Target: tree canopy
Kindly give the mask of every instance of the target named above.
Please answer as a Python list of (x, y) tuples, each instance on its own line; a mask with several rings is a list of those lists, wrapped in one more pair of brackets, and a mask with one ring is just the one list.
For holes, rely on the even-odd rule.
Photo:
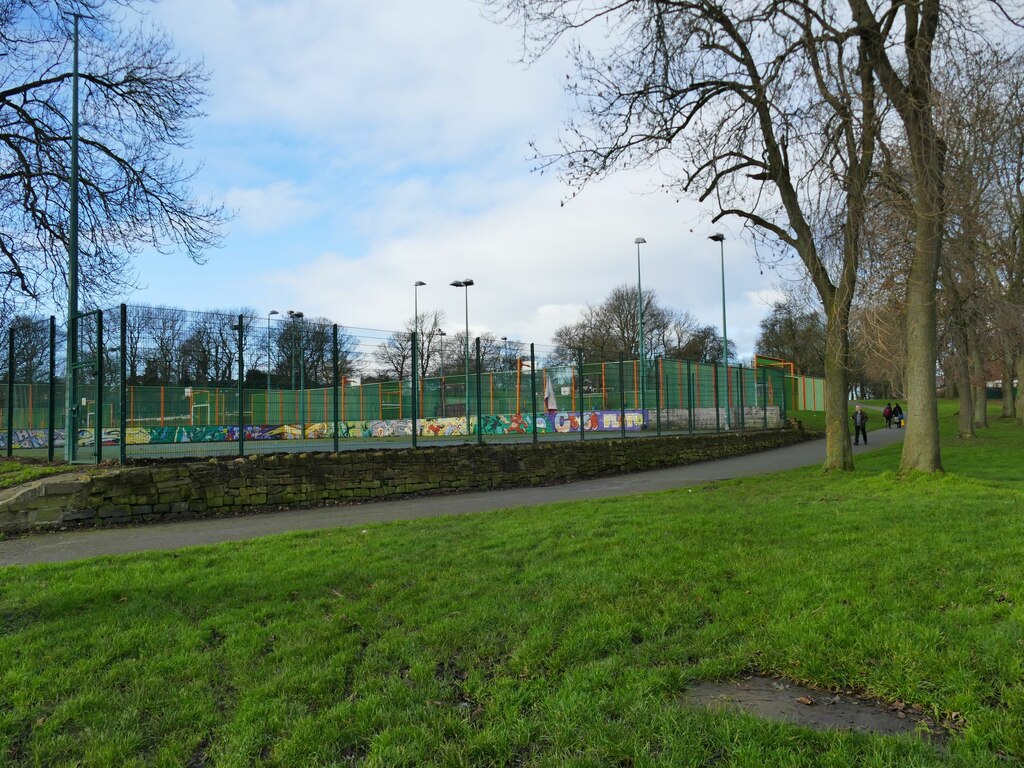
[(793, 363), (796, 371), (804, 375), (824, 376), (825, 347), (826, 343), (824, 321), (818, 313), (811, 311), (801, 311), (788, 302), (778, 302), (773, 305), (770, 314), (760, 322), (760, 332), (756, 344), (756, 351), (760, 354), (780, 358)]
[(131, 256), (144, 247), (177, 252), (200, 262), (206, 250), (218, 243), (224, 212), (220, 205), (196, 199), (190, 185), (195, 169), (181, 159), (190, 139), (190, 123), (201, 114), (206, 74), (200, 65), (180, 59), (166, 34), (145, 26), (130, 12), (140, 4), (137, 0), (108, 3), (103, 0), (0, 0), (0, 257), (0, 303), (6, 310), (30, 298), (57, 308), (67, 285), (70, 209), (72, 114), (73, 18), (80, 14), (79, 265), (81, 291), (86, 300), (132, 285)]
[[(621, 355), (629, 359), (640, 359), (640, 342), (637, 288), (626, 285), (620, 285), (611, 290), (600, 304), (587, 306), (582, 312), (580, 318), (557, 329), (553, 339), (555, 348), (551, 360), (560, 363), (572, 363), (581, 350), (587, 360), (615, 360)], [(689, 344), (693, 356), (695, 347), (704, 355), (706, 344), (695, 344), (695, 335), (699, 328), (697, 321), (688, 313), (672, 310), (659, 304), (655, 292), (646, 289), (643, 293), (643, 311), (644, 353), (649, 358), (659, 355), (672, 355), (686, 357), (680, 350)], [(722, 338), (718, 335), (717, 350), (720, 359)]]

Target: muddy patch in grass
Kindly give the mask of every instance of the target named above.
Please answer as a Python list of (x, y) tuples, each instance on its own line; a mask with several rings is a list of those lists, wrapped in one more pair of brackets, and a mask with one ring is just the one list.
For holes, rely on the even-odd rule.
[(832, 693), (813, 690), (785, 680), (754, 676), (735, 681), (694, 683), (686, 691), (685, 700), (689, 705), (710, 708), (723, 707), (737, 709), (763, 718), (788, 722), (821, 730), (845, 730), (885, 735), (914, 734), (939, 747), (946, 741), (946, 730), (924, 714), (920, 708), (899, 702), (888, 702), (858, 697), (850, 693)]

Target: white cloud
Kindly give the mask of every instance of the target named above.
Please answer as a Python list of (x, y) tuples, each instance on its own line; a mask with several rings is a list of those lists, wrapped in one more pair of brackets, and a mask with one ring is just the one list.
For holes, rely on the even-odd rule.
[[(154, 9), (188, 56), (204, 56), (213, 72), (209, 117), (197, 132), (196, 156), (210, 159), (202, 179), (240, 211), (226, 245), (202, 268), (187, 266), (153, 280), (155, 265), (143, 264), (143, 281), (158, 287), (143, 300), (206, 307), (240, 303), (222, 292), (242, 274), (245, 302), (259, 308), (298, 309), (352, 326), (394, 329), (413, 314), (412, 282), (427, 281), (419, 296), (421, 311), (444, 310), (454, 331), (464, 324), (464, 295), (447, 283), (468, 276), (478, 283), (469, 292), (470, 330), (545, 344), (558, 326), (574, 320), (585, 304), (600, 302), (616, 284), (636, 284), (636, 236), (647, 238), (641, 252), (644, 288), (656, 290), (663, 304), (692, 312), (702, 323), (721, 324), (719, 246), (708, 241), (709, 219), (696, 204), (646, 192), (652, 177), (640, 171), (614, 175), (561, 207), (568, 190), (553, 177), (531, 174), (524, 159), (532, 136), (550, 146), (567, 111), (562, 88), (566, 66), (556, 53), (527, 70), (512, 62), (520, 54), (518, 33), (480, 18), (478, 5), (468, 0), (396, 0), (386, 3), (339, 3), (334, 0), (174, 0)], [(713, 227), (726, 232), (725, 257), (730, 337), (747, 356), (774, 295), (747, 247), (725, 223)]]
[[(347, 324), (396, 329), (412, 316), (412, 282), (423, 279), (429, 285), (419, 291), (420, 310), (442, 309), (455, 329), (463, 325), (464, 295), (448, 286), (449, 281), (470, 277), (477, 283), (470, 291), (470, 327), (525, 341), (547, 343), (556, 327), (577, 317), (584, 304), (600, 302), (616, 284), (636, 284), (635, 236), (642, 235), (648, 242), (641, 251), (643, 287), (657, 291), (663, 303), (692, 311), (704, 322), (718, 324), (721, 308), (718, 248), (705, 239), (707, 226), (686, 226), (702, 219), (693, 204), (675, 202), (661, 195), (639, 195), (628, 190), (629, 175), (597, 185), (566, 206), (559, 206), (561, 187), (552, 180), (539, 180), (510, 198), (484, 212), (427, 221), (400, 239), (381, 238), (369, 253), (353, 259), (351, 254), (324, 251), (317, 258), (267, 277), (267, 283), (294, 293), (305, 308)], [(767, 313), (757, 268), (742, 243), (733, 243), (727, 265), (736, 330)]]
[(280, 181), (262, 188), (234, 189), (226, 193), (227, 206), (237, 213), (239, 223), (257, 234), (279, 230), (296, 225), (309, 220), (322, 211), (322, 205), (310, 199), (308, 193), (289, 181)]
[(345, 145), (351, 162), (395, 161), (394, 152), (412, 153), (426, 161), (451, 158), (515, 132), (525, 139), (540, 113), (559, 114), (563, 99), (558, 78), (549, 75), (564, 70), (553, 57), (528, 71), (511, 62), (519, 54), (517, 33), (480, 17), (476, 4), (462, 0), (423, 3), (418, 0), (393, 0), (387, 3), (338, 3), (333, 0), (294, 0), (285, 3), (232, 0), (178, 0), (160, 7), (157, 17), (174, 30), (175, 38), (187, 51), (203, 56), (214, 74), (211, 119), (224, 125), (258, 123), (268, 129), (293, 131), (327, 144)]

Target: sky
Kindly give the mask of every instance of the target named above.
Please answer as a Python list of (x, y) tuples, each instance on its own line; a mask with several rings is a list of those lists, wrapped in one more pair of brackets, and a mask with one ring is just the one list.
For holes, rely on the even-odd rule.
[(589, 186), (575, 199), (555, 174), (532, 172), (530, 140), (552, 151), (571, 107), (562, 85), (571, 67), (558, 50), (528, 66), (520, 63), (521, 32), (488, 19), (473, 0), (390, 0), (384, 4), (331, 0), (166, 0), (146, 12), (171, 35), (183, 56), (204, 61), (211, 75), (205, 118), (197, 121), (186, 161), (203, 165), (193, 185), (197, 195), (223, 201), (236, 214), (226, 226), (224, 243), (200, 266), (181, 255), (143, 254), (136, 263), (140, 287), (128, 301), (200, 309), (252, 307), (260, 312), (296, 310), (355, 328), (399, 329), (414, 316), (414, 281), (427, 283), (418, 292), (419, 312), (444, 311), (446, 331), (465, 328), (465, 293), (448, 284), (469, 277), (469, 332), (547, 345), (558, 326), (576, 319), (585, 305), (598, 303), (618, 284), (637, 285), (637, 236), (647, 239), (640, 252), (643, 289), (656, 291), (660, 304), (692, 313), (702, 324), (722, 325), (720, 246), (706, 237), (715, 231), (725, 232), (724, 259), (729, 336), (743, 358), (752, 355), (759, 323), (779, 296), (776, 273), (761, 271), (737, 221), (714, 224), (698, 204), (653, 191), (659, 179), (650, 171), (622, 172)]

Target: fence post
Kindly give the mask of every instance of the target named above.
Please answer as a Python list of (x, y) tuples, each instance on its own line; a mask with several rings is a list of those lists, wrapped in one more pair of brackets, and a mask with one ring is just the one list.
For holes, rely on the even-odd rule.
[(238, 416), (239, 428), (238, 440), (239, 446), (239, 456), (245, 456), (245, 430), (244, 385), (244, 377), (245, 373), (244, 362), (244, 319), (242, 314), (239, 314), (237, 320), (238, 366), (238, 406), (239, 412)]
[(338, 325), (334, 323), (332, 334), (332, 352), (333, 374), (333, 409), (334, 413), (333, 426), (333, 445), (335, 454), (339, 451), (339, 431), (340, 427), (339, 410), (339, 357), (338, 334)]
[(658, 355), (655, 359), (656, 397), (656, 435), (660, 437), (662, 433), (661, 418), (662, 375), (662, 357)]
[(762, 396), (761, 400), (763, 408), (763, 419), (764, 429), (768, 430), (768, 419), (767, 376), (767, 368), (761, 367), (762, 379)]
[(411, 353), (412, 363), (411, 375), (412, 399), (412, 447), (417, 448), (418, 414), (419, 403), (418, 382), (418, 372), (419, 360), (417, 347), (419, 342), (418, 333), (413, 331), (411, 335), (412, 347)]
[(739, 383), (739, 400), (740, 416), (739, 420), (740, 424), (740, 430), (745, 432), (745, 417), (744, 378), (743, 374), (744, 368), (741, 366), (737, 367)]
[(718, 364), (715, 363), (712, 370), (713, 374), (713, 382), (714, 400), (716, 415), (716, 432), (721, 432), (720, 407), (718, 372)]
[(95, 461), (98, 465), (102, 460), (103, 401), (104, 359), (105, 351), (104, 347), (103, 310), (96, 310), (97, 345), (96, 343), (97, 354), (95, 374), (96, 380), (96, 392), (95, 396), (96, 418), (94, 430)]
[(120, 393), (119, 446), (119, 464), (124, 465), (126, 461), (127, 417), (127, 385), (126, 381), (127, 375), (126, 353), (127, 345), (127, 305), (123, 303), (120, 306), (120, 316), (119, 363)]
[(782, 424), (785, 426), (788, 415), (787, 391), (788, 389), (789, 383), (786, 378), (785, 373), (782, 373), (782, 418)]
[(625, 371), (624, 358), (620, 353), (619, 362), (620, 416), (620, 435), (624, 440), (626, 436), (626, 427), (625, 412), (626, 408), (625, 401), (625, 382), (624, 375)]
[(578, 383), (577, 387), (579, 400), (579, 413), (580, 435), (580, 439), (582, 442), (585, 438), (584, 408), (583, 369), (584, 354), (581, 348), (578, 353)]
[(48, 394), (48, 417), (47, 440), (47, 460), (53, 462), (55, 449), (55, 430), (56, 408), (55, 400), (56, 390), (55, 376), (56, 366), (56, 318), (51, 315), (49, 319), (49, 371)]
[(6, 455), (10, 458), (13, 454), (13, 420), (14, 380), (15, 360), (14, 362), (15, 350), (15, 329), (13, 323), (9, 330), (8, 338), (7, 405), (6, 448)]
[(531, 394), (531, 404), (532, 434), (532, 440), (535, 445), (538, 441), (538, 437), (536, 413), (536, 376), (535, 343), (530, 343), (530, 355), (531, 367), (530, 372)]
[(692, 361), (686, 360), (687, 391), (688, 429), (688, 434), (693, 434), (694, 428), (694, 407), (695, 403), (694, 392), (694, 382), (692, 372)]
[(483, 445), (482, 420), (482, 395), (481, 382), (482, 376), (481, 369), (482, 365), (481, 360), (481, 344), (480, 337), (477, 337), (475, 342), (476, 352), (476, 395), (477, 401), (476, 405), (477, 417), (477, 441), (478, 445)]

